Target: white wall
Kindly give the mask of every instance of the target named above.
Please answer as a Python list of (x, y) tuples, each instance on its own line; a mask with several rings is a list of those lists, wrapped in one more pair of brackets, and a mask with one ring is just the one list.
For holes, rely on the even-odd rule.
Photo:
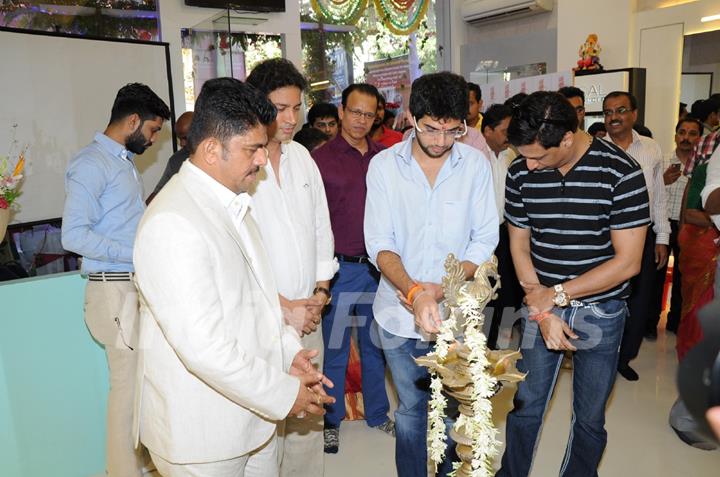
[[(193, 27), (218, 13), (219, 10), (186, 6), (183, 0), (158, 0), (159, 5), (161, 26), (161, 40), (170, 44), (170, 51), (172, 70), (175, 109), (177, 116), (186, 110), (184, 95), (183, 72), (181, 50), (181, 29)], [(286, 57), (302, 70), (301, 42), (300, 31), (300, 3), (292, 0), (286, 0), (286, 12), (280, 13), (264, 13), (258, 15), (269, 20), (259, 25), (234, 26), (233, 31), (241, 31), (280, 34), (285, 34), (285, 46)]]
[(719, 29), (720, 22), (701, 23), (700, 17), (720, 13), (720, 0), (702, 0), (671, 7), (637, 12), (637, 20), (635, 54), (630, 63), (647, 69), (646, 110), (646, 123), (666, 153), (674, 149), (673, 136), (680, 98), (680, 78), (682, 70), (682, 48), (684, 35)]
[(557, 16), (557, 62), (559, 70), (566, 70), (575, 66), (579, 58), (578, 51), (590, 33), (597, 33), (601, 47), (600, 60), (605, 69), (624, 68), (630, 66), (631, 51), (633, 47), (629, 33), (633, 30), (633, 23), (635, 4), (634, 0), (603, 0), (599, 2), (595, 0), (557, 0), (556, 4)]
[(653, 136), (659, 143), (664, 153), (672, 151), (674, 147), (674, 127), (676, 123), (680, 98), (680, 90), (682, 63), (683, 37), (683, 25), (678, 23), (640, 29), (639, 54), (640, 66), (646, 68), (645, 124), (653, 132)]

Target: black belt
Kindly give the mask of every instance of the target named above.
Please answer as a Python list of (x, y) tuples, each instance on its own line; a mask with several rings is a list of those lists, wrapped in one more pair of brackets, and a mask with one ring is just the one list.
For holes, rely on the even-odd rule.
[(337, 257), (338, 261), (344, 262), (359, 263), (370, 263), (368, 256), (363, 255), (361, 256), (352, 256), (340, 254), (336, 254), (336, 259)]
[(133, 281), (134, 272), (98, 272), (96, 273), (90, 273), (87, 275), (88, 281), (108, 282), (113, 281)]

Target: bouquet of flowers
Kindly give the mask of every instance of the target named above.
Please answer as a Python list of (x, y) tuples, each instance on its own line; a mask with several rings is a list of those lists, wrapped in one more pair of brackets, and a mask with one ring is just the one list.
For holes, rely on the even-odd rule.
[(25, 149), (23, 149), (18, 156), (15, 162), (8, 156), (4, 157), (0, 157), (0, 209), (9, 209), (10, 207), (20, 194), (18, 189), (23, 177), (22, 173), (24, 169), (25, 159)]
[(20, 150), (19, 154), (13, 154), (17, 146), (18, 142), (15, 136), (17, 127), (17, 124), (13, 124), (9, 151), (6, 156), (0, 156), (0, 211), (9, 209), (20, 194), (19, 186), (23, 178), (22, 172), (24, 171), (26, 146)]

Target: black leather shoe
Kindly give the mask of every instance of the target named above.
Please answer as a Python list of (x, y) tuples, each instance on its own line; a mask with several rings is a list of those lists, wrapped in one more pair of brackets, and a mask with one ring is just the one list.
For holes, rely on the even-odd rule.
[(623, 376), (626, 380), (631, 381), (636, 381), (640, 378), (636, 371), (631, 368), (628, 364), (618, 364), (618, 373)]
[(649, 331), (645, 333), (644, 338), (649, 341), (656, 341), (657, 339), (657, 330), (655, 329), (656, 330)]

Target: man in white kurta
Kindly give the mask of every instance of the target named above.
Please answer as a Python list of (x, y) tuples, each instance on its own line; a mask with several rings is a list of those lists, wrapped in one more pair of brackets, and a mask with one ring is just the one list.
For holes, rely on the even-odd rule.
[(323, 414), (322, 404), (332, 401), (321, 388), (322, 375), (311, 367), (313, 352), (302, 350), (297, 332), (283, 323), (275, 280), (257, 226), (249, 211), (253, 201), (246, 192), (257, 179), (257, 172), (266, 162), (267, 127), (275, 118), (275, 109), (262, 94), (231, 77), (207, 81), (198, 99), (189, 138), (190, 158), (155, 198), (139, 225), (134, 256), (137, 282), (141, 297), (140, 365), (136, 415), (140, 439), (148, 449), (162, 477), (273, 477), (279, 475), (275, 427), (288, 415)]
[[(268, 142), (268, 163), (260, 169), (258, 182), (251, 193), (253, 198), (252, 213), (258, 224), (275, 277), (286, 322), (295, 328), (300, 335), (303, 347), (320, 350), (324, 349), (321, 322), (322, 309), (330, 300), (329, 282), (339, 267), (334, 257), (334, 243), (325, 191), (320, 173), (309, 153), (302, 145), (292, 141), (292, 136), (298, 123), (303, 91), (307, 82), (290, 61), (282, 59), (270, 59), (256, 66), (248, 77), (247, 82), (266, 95), (278, 110), (276, 120), (269, 129), (272, 135)], [(284, 428), (279, 429), (281, 460), (281, 476), (296, 477), (322, 477), (324, 473), (323, 438), (323, 418), (319, 416), (308, 416), (303, 418), (287, 417)], [(313, 361), (322, 370), (322, 351)]]

